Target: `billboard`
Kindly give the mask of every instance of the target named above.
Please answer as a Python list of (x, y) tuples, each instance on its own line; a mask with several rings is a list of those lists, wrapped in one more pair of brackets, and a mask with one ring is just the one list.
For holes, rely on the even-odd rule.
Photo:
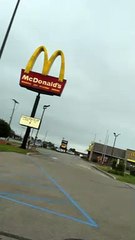
[(63, 139), (61, 142), (60, 148), (66, 151), (67, 149), (68, 141)]
[[(55, 51), (49, 59), (48, 56), (47, 49), (43, 46), (41, 46), (37, 48), (29, 60), (27, 64), (25, 69), (22, 69), (20, 79), (20, 86), (36, 92), (44, 94), (51, 95), (61, 96), (62, 93), (66, 83), (66, 80), (64, 79), (65, 67), (65, 61), (63, 52), (60, 50)], [(59, 77), (57, 77), (49, 76), (48, 74), (55, 60), (59, 55), (61, 58), (61, 63)], [(41, 52), (44, 52), (44, 61), (43, 66), (42, 73), (43, 74), (32, 71), (34, 64), (38, 57)]]
[(40, 124), (40, 119), (34, 118), (27, 116), (22, 115), (20, 121), (20, 125), (21, 125), (33, 128), (38, 129)]

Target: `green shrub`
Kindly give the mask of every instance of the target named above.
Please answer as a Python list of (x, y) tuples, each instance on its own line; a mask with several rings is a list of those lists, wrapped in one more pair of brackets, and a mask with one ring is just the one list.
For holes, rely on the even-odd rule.
[(117, 171), (119, 175), (119, 171), (121, 176), (121, 173), (124, 173), (125, 167), (124, 162), (122, 161), (119, 162), (119, 164), (117, 164), (117, 160), (115, 158), (112, 163), (112, 169), (115, 170), (115, 174), (118, 174), (116, 173)]
[(123, 172), (124, 172), (125, 167), (124, 162), (120, 162), (116, 167), (116, 170)]
[(116, 169), (117, 160), (115, 159), (113, 159), (112, 165), (112, 169)]
[(107, 172), (117, 175), (124, 176), (124, 172), (114, 169), (111, 169)]
[(10, 135), (11, 131), (10, 125), (5, 121), (2, 119), (0, 119), (0, 137), (5, 138), (6, 138)]

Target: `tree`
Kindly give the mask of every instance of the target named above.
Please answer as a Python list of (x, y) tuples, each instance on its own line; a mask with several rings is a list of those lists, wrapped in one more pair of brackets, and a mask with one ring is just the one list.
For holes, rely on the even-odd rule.
[(15, 137), (16, 134), (14, 133), (16, 132), (11, 129), (10, 134), (11, 139), (12, 138), (16, 138)]
[(10, 136), (11, 130), (11, 129), (8, 123), (5, 121), (1, 119), (0, 120), (0, 137), (4, 137), (5, 138), (9, 136)]
[(74, 153), (76, 152), (76, 149), (75, 148), (71, 148), (68, 150)]

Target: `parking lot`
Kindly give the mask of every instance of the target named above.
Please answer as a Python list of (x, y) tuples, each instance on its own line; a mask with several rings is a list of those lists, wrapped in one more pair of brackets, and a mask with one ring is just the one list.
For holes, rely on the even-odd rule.
[(133, 240), (135, 214), (134, 213), (134, 197), (135, 192), (127, 186), (119, 182), (115, 182), (105, 176), (99, 175), (96, 171), (92, 170), (88, 164), (74, 156), (58, 153), (53, 151), (43, 150), (42, 155), (33, 156), (10, 153), (1, 153), (0, 156), (0, 235), (1, 239), (47, 239), (64, 240), (69, 238), (88, 239), (96, 240), (103, 239), (121, 239), (126, 240), (128, 235), (128, 239)]

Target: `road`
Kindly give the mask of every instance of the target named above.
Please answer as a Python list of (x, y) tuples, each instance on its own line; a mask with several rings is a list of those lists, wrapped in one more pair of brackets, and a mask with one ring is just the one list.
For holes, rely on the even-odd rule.
[(134, 240), (135, 232), (135, 190), (125, 184), (112, 179), (95, 170), (90, 163), (84, 161), (76, 156), (40, 148), (40, 154), (34, 155), (25, 155), (13, 153), (0, 153), (0, 239), (41, 240), (65, 240), (69, 239), (90, 240)]

